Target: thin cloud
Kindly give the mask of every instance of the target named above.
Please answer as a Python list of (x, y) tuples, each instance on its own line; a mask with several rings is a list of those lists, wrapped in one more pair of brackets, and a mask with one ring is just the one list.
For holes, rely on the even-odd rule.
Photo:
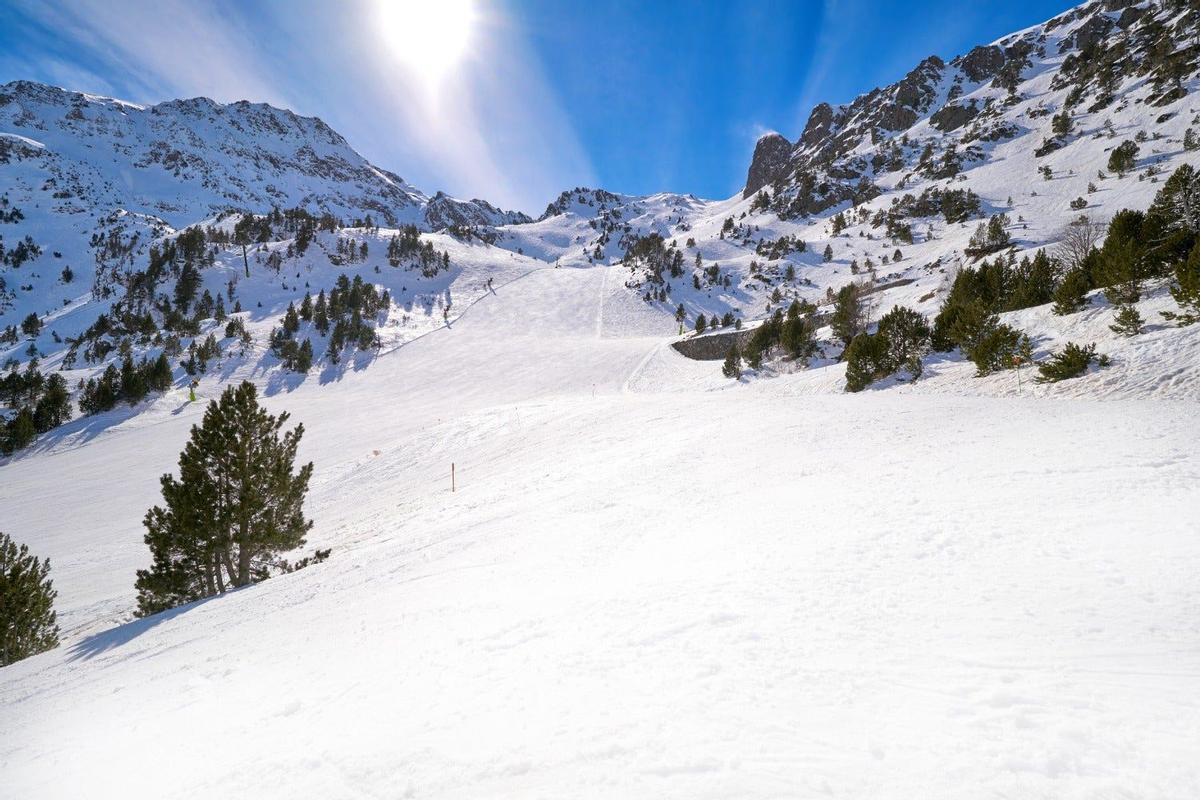
[(324, 119), (367, 157), (430, 193), (441, 188), (459, 197), (481, 197), (499, 205), (535, 212), (567, 186), (594, 182), (594, 171), (555, 95), (519, 31), (492, 6), (485, 9), (467, 61), (434, 93), (413, 81), (387, 50), (389, 42), (378, 28), (375, 0), (340, 3), (308, 2), (270, 3), (253, 9), (236, 3), (199, 4), (176, 0), (126, 0), (117, 12), (106, 0), (66, 0), (52, 4), (29, 0), (15, 0), (14, 10), (29, 34), (23, 52), (0, 55), (0, 65), (12, 78), (29, 77), (145, 103), (204, 94), (224, 103), (244, 99), (267, 102)]

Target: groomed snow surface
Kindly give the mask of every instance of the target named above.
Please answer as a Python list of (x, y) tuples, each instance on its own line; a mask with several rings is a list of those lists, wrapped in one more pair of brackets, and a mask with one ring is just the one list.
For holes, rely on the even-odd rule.
[[(1200, 466), (1194, 347), (1160, 346), (1173, 362), (1144, 364), (1174, 378), (1119, 393), (1093, 373), (1091, 399), (1046, 386), (1016, 394), (1009, 375), (973, 383), (965, 363), (938, 365), (928, 381), (850, 396), (835, 392), (840, 366), (740, 384), (719, 379), (719, 363), (687, 362), (664, 345), (674, 323), (622, 289), (620, 268), (539, 269), (479, 300), (453, 322), (333, 381), (270, 388), (266, 403), (307, 426), (301, 456), (317, 464), (307, 509), (316, 523), (308, 547), (333, 547), (329, 561), (238, 592), (113, 628), (132, 611), (134, 570), (148, 562), (140, 521), (203, 409), (177, 392), (45, 442), (0, 468), (1, 528), (52, 560), (66, 642), (56, 650), (0, 670), (0, 796), (7, 798), (452, 798), (479, 797), (1192, 798), (1200, 795)], [(221, 391), (215, 380), (200, 387), (205, 400)], [(1065, 324), (1103, 326), (1089, 316)]]

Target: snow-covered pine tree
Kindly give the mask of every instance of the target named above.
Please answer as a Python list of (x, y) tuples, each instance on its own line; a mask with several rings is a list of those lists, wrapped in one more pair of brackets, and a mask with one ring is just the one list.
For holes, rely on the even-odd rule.
[(161, 479), (164, 507), (155, 506), (145, 515), (146, 541), (154, 558), (152, 568), (137, 571), (138, 615), (143, 616), (267, 578), (279, 554), (301, 546), (312, 523), (304, 517), (302, 506), (313, 467), (310, 463), (293, 472), (296, 451), (303, 433), (302, 425), (280, 435), (289, 414), (271, 415), (258, 403), (256, 388), (251, 382), (227, 388), (206, 410), (201, 426), (195, 426), (179, 461), (180, 476), (164, 475)]

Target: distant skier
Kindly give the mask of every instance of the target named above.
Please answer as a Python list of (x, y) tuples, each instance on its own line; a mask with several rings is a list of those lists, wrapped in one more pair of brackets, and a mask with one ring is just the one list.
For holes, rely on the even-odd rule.
[(194, 402), (197, 400), (196, 393), (196, 389), (198, 386), (198, 379), (193, 378), (189, 385), (189, 402)]

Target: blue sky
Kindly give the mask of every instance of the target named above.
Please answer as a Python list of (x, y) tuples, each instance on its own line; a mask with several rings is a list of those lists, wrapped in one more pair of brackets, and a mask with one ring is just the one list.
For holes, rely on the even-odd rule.
[(816, 101), (847, 102), (860, 93), (899, 78), (929, 53), (949, 57), (1055, 15), (1073, 4), (1065, 0), (1026, 0), (1003, 3), (942, 0), (815, 0), (740, 2), (505, 0), (348, 0), (341, 2), (266, 0), (262, 2), (163, 0), (0, 0), (0, 83), (24, 77), (143, 103), (205, 94), (221, 101), (261, 100), (325, 119), (367, 157), (429, 192), (439, 189), (537, 213), (563, 188), (589, 184), (632, 194), (668, 190), (725, 198), (740, 189), (756, 138), (767, 129), (795, 138)]

